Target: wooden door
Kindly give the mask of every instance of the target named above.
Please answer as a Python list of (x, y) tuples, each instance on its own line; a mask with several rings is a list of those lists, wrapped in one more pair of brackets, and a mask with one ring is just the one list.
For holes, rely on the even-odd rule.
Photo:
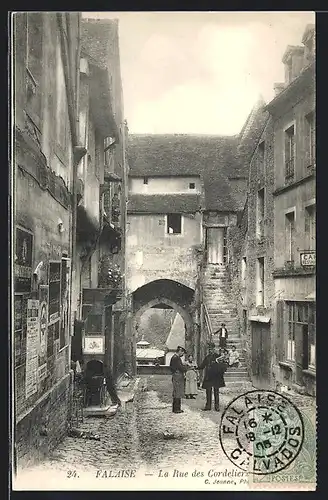
[(269, 323), (252, 322), (252, 378), (254, 386), (261, 388), (268, 388), (270, 383), (271, 349), (271, 333)]
[(210, 227), (206, 229), (207, 235), (207, 251), (208, 263), (213, 264), (219, 264), (223, 265), (225, 262), (225, 229), (227, 228), (221, 227)]

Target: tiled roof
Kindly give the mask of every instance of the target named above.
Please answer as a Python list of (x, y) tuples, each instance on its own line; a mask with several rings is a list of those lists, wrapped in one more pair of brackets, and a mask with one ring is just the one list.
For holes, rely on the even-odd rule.
[(250, 160), (265, 123), (266, 116), (263, 112), (264, 102), (261, 98), (256, 104), (251, 112), (241, 133), (236, 136), (192, 135), (177, 134), (141, 135), (129, 135), (127, 154), (129, 165), (129, 176), (165, 176), (200, 175), (204, 185), (206, 210), (231, 211), (239, 211), (243, 206), (244, 202), (240, 198), (240, 193), (235, 193), (229, 182), (229, 178), (243, 177), (247, 178)]
[(166, 213), (194, 213), (200, 209), (200, 196), (195, 194), (185, 194), (163, 195), (156, 194), (152, 195), (134, 194), (130, 194), (129, 197), (127, 209), (129, 213), (135, 213), (137, 212), (161, 214)]
[(115, 49), (115, 44), (117, 43), (118, 33), (118, 24), (117, 20), (99, 20), (88, 18), (82, 20), (81, 32), (82, 36), (82, 53), (86, 53), (93, 61), (96, 64), (102, 69), (107, 70)]
[(204, 183), (206, 203), (206, 208), (221, 210), (233, 210), (233, 203), (227, 183), (227, 174), (234, 171), (237, 160), (237, 137), (183, 135), (130, 135), (129, 139), (128, 148), (129, 176), (190, 175), (200, 175)]

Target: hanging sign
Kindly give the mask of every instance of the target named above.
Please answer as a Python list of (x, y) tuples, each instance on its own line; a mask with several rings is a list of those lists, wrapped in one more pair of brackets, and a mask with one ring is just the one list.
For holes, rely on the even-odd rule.
[(25, 392), (26, 398), (28, 398), (32, 395), (37, 392), (38, 361), (39, 341), (39, 300), (33, 300), (29, 299), (27, 306), (27, 318), (26, 341), (26, 369)]

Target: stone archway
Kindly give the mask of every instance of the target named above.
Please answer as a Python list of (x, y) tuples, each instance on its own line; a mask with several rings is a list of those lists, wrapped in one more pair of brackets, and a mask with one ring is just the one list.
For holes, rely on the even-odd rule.
[(195, 290), (177, 281), (166, 279), (159, 279), (148, 283), (138, 288), (130, 293), (129, 326), (129, 337), (127, 340), (126, 352), (129, 353), (127, 363), (128, 368), (132, 373), (136, 373), (136, 325), (144, 312), (148, 309), (163, 306), (174, 310), (179, 313), (185, 324), (185, 348), (195, 355), (195, 350), (197, 342), (195, 332), (195, 327), (197, 316), (195, 305)]
[(133, 329), (135, 330), (138, 324), (143, 313), (149, 309), (162, 304), (168, 306), (176, 311), (181, 316), (184, 321), (185, 325), (185, 338), (186, 348), (190, 346), (190, 340), (193, 334), (193, 319), (190, 313), (184, 308), (175, 302), (167, 298), (156, 298), (151, 300), (145, 304), (141, 306), (135, 311), (133, 319)]

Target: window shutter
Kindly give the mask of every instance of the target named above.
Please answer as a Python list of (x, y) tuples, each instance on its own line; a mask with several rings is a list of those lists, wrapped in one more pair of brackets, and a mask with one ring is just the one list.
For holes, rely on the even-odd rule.
[(289, 136), (286, 130), (285, 132), (285, 164), (289, 161), (290, 157), (290, 141)]
[(284, 301), (279, 299), (276, 303), (276, 312), (277, 314), (276, 319), (277, 323), (277, 327), (276, 331), (277, 331), (276, 354), (277, 361), (282, 361), (284, 357), (284, 322), (285, 324), (284, 318), (285, 310), (284, 305)]
[(311, 166), (311, 129), (310, 118), (306, 117), (304, 121), (304, 137), (305, 145), (304, 143), (305, 157), (305, 167), (307, 167)]

